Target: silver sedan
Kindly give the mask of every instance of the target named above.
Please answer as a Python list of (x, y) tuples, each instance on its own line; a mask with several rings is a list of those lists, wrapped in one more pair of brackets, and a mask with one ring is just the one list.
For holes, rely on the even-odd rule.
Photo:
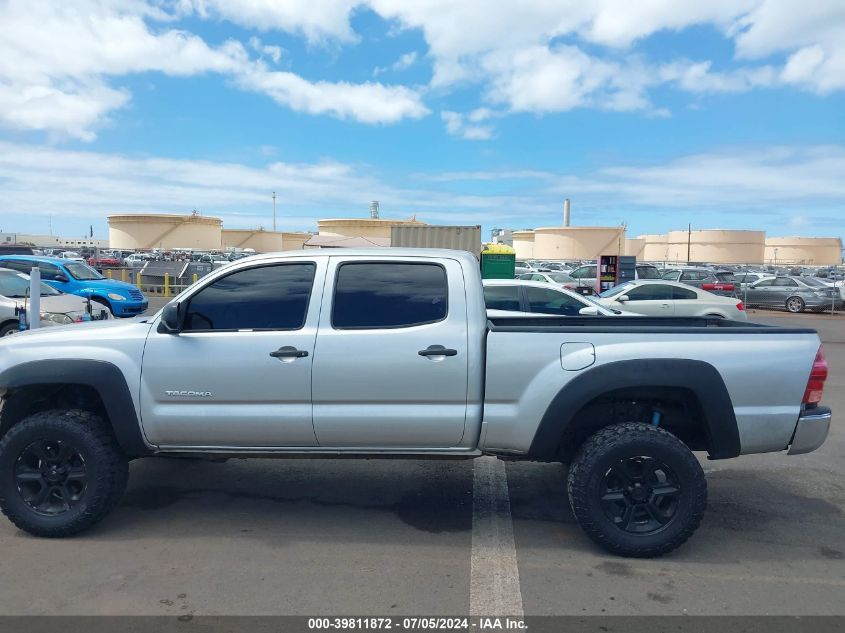
[(819, 311), (834, 308), (840, 310), (843, 306), (843, 298), (838, 288), (819, 287), (807, 282), (802, 277), (780, 276), (760, 280), (743, 289), (739, 295), (749, 306), (758, 307), (784, 308), (793, 313), (801, 312), (807, 309)]

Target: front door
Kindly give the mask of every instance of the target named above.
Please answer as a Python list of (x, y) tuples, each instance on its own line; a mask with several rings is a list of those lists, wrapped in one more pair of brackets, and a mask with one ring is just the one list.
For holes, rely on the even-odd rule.
[(406, 260), (334, 256), (325, 284), (323, 306), (314, 359), (313, 398), (315, 428), (320, 447), (447, 448), (458, 445), (463, 437), (467, 407), (468, 353), (467, 314), (463, 272), (457, 260), (410, 257)]
[(180, 334), (159, 333), (155, 324), (145, 346), (141, 382), (141, 408), (143, 428), (148, 439), (154, 445), (176, 447), (305, 447), (317, 445), (312, 422), (311, 380), (322, 279), (325, 275), (325, 258), (316, 260), (257, 265), (226, 274), (182, 301), (184, 328)]

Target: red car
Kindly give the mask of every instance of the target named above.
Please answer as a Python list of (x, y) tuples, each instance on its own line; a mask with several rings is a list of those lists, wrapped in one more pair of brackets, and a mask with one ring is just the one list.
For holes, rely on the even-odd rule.
[(122, 262), (118, 259), (113, 257), (102, 257), (98, 258), (92, 257), (87, 260), (89, 265), (96, 268), (111, 267), (120, 267)]

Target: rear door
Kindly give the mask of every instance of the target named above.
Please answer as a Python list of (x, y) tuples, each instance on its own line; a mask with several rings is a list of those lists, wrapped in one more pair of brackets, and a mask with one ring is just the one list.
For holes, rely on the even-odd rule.
[(678, 286), (672, 286), (673, 293), (674, 311), (674, 316), (697, 316), (703, 307), (698, 300), (698, 293), (692, 288), (685, 288)]
[(459, 261), (446, 258), (390, 258), (344, 256), (332, 257), (323, 294), (324, 301), (314, 358), (313, 397), (315, 428), (320, 447), (403, 448), (448, 448), (458, 445), (463, 437), (467, 410), (468, 353), (467, 312), (463, 274)]

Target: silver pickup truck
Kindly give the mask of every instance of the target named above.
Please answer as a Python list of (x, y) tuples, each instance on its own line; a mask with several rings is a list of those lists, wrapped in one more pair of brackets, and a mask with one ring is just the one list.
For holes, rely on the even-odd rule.
[(698, 527), (706, 504), (706, 482), (694, 450), (717, 460), (761, 452), (807, 453), (824, 443), (831, 411), (819, 404), (828, 368), (814, 330), (778, 328), (707, 318), (603, 317), (487, 318), (477, 260), (465, 252), (425, 249), (314, 250), (249, 257), (215, 271), (169, 303), (156, 316), (23, 333), (0, 340), (0, 508), (16, 526), (33, 534), (57, 538), (79, 532), (100, 520), (119, 502), (126, 485), (129, 459), (159, 455), (224, 457), (386, 456), (471, 458), (487, 454), (508, 458), (569, 463), (568, 492), (574, 515), (591, 538), (611, 551), (628, 556), (656, 556), (680, 546)]

